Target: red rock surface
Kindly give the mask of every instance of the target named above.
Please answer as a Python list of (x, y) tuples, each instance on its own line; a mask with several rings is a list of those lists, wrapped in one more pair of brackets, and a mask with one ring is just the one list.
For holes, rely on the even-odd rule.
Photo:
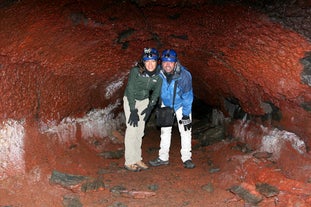
[[(244, 111), (253, 116), (261, 116), (265, 114), (262, 104), (268, 102), (279, 108), (282, 114), (281, 121), (270, 124), (297, 134), (310, 148), (311, 128), (311, 113), (302, 107), (302, 103), (311, 103), (311, 88), (300, 80), (303, 67), (300, 61), (311, 48), (310, 41), (301, 34), (274, 21), (266, 15), (248, 7), (236, 4), (204, 4), (200, 1), (155, 1), (155, 5), (147, 1), (138, 1), (140, 6), (124, 1), (6, 1), (0, 2), (0, 69), (1, 91), (0, 117), (4, 133), (0, 138), (1, 163), (0, 168), (2, 187), (0, 187), (0, 205), (27, 206), (37, 194), (36, 188), (40, 189), (39, 181), (46, 181), (50, 171), (54, 168), (77, 174), (95, 174), (100, 165), (104, 164), (94, 155), (83, 158), (80, 154), (94, 152), (88, 145), (93, 141), (85, 138), (83, 121), (77, 119), (85, 117), (86, 113), (93, 109), (105, 109), (114, 104), (118, 107), (112, 109), (112, 116), (104, 115), (113, 121), (123, 109), (119, 103), (122, 97), (129, 69), (139, 57), (143, 47), (153, 46), (159, 49), (174, 48), (178, 53), (180, 61), (192, 72), (195, 95), (226, 113), (224, 102), (225, 98), (237, 98)], [(279, 206), (310, 205), (309, 194), (300, 193), (292, 189), (309, 189), (308, 184), (300, 183), (299, 174), (305, 179), (301, 171), (293, 173), (299, 182), (292, 181), (292, 188), (281, 185), (281, 189), (290, 193), (281, 194), (284, 203)], [(242, 180), (252, 184), (269, 178), (279, 184), (288, 179), (272, 169), (263, 168), (262, 175), (251, 162), (248, 173), (255, 177)], [(60, 206), (59, 196), (65, 193), (64, 189), (57, 189), (47, 186), (42, 201), (38, 200), (32, 206), (43, 206), (48, 201), (55, 201), (55, 206)], [(51, 135), (45, 132), (55, 132), (51, 126), (63, 126), (63, 119), (75, 117), (72, 132), (66, 128)], [(21, 190), (8, 190), (12, 185), (20, 189), (24, 185), (35, 188), (31, 195)], [(217, 181), (225, 180), (233, 168), (215, 177)], [(185, 177), (192, 182), (190, 172), (174, 172), (176, 176)], [(194, 174), (204, 180), (205, 169), (200, 168)], [(67, 149), (77, 145), (80, 152), (71, 154)], [(195, 206), (204, 206), (199, 199), (207, 195), (199, 194)], [(99, 161), (93, 166), (89, 166), (89, 158)], [(13, 177), (24, 173), (27, 181)], [(222, 189), (219, 198), (223, 195), (229, 199), (227, 192)], [(151, 198), (150, 206), (155, 205), (157, 198)], [(200, 183), (196, 183), (190, 191), (196, 191)], [(305, 158), (297, 158), (308, 164), (308, 154)], [(148, 177), (153, 176), (159, 172), (153, 169)], [(67, 131), (71, 137), (62, 141)], [(19, 201), (13, 194), (23, 195)], [(223, 206), (222, 202), (216, 201), (215, 206)], [(185, 183), (170, 181), (180, 186)], [(200, 157), (204, 160), (207, 155), (203, 153)], [(286, 155), (280, 159), (286, 163)], [(9, 196), (5, 201), (1, 195)], [(133, 207), (142, 205), (134, 202)], [(176, 206), (182, 205), (176, 201)], [(291, 165), (285, 169), (290, 170)]]
[[(310, 87), (302, 83), (301, 76), (303, 65), (299, 62), (311, 48), (310, 42), (299, 34), (273, 22), (266, 16), (248, 8), (236, 5), (203, 5), (199, 8), (193, 7), (188, 8), (156, 6), (139, 8), (133, 4), (108, 2), (102, 3), (97, 2), (87, 3), (82, 1), (77, 3), (63, 2), (45, 3), (38, 1), (32, 3), (25, 1), (14, 3), (1, 9), (1, 39), (2, 85), (1, 96), (4, 103), (1, 107), (1, 118), (49, 120), (61, 120), (65, 117), (82, 113), (92, 108), (104, 107), (122, 96), (123, 86), (113, 93), (108, 99), (104, 97), (108, 84), (116, 80), (125, 78), (129, 68), (139, 57), (142, 47), (153, 46), (160, 50), (171, 47), (178, 51), (181, 62), (189, 68), (193, 74), (195, 94), (211, 105), (223, 107), (224, 98), (233, 97), (238, 99), (244, 111), (253, 115), (264, 115), (264, 111), (261, 107), (261, 102), (272, 102), (282, 113), (281, 126), (300, 135), (307, 142), (311, 134), (309, 128), (311, 114), (299, 105), (311, 102)], [(133, 29), (133, 33), (120, 37), (120, 33)], [(127, 49), (121, 49), (128, 42)], [(164, 4), (161, 0), (158, 4)]]

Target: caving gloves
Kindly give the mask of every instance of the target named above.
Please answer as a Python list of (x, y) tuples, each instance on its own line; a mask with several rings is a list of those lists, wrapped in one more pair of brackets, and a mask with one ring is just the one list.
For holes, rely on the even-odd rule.
[(146, 122), (148, 119), (153, 109), (153, 106), (149, 105), (148, 106), (148, 107), (141, 112), (141, 115), (145, 114), (144, 121)]
[(184, 130), (186, 131), (191, 129), (192, 127), (192, 122), (189, 116), (185, 116), (184, 114), (182, 118), (179, 122), (179, 123), (184, 125)]
[(137, 127), (138, 125), (139, 118), (138, 114), (138, 110), (136, 109), (132, 110), (131, 109), (128, 123), (130, 125), (133, 125), (133, 127)]

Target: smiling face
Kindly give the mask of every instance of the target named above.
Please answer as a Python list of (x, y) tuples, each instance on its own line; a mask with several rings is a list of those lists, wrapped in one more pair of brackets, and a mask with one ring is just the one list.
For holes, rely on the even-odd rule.
[(164, 61), (166, 62), (162, 62), (162, 67), (166, 73), (173, 73), (175, 66), (176, 62), (170, 62)]
[(148, 61), (144, 61), (145, 66), (146, 70), (149, 70), (147, 71), (151, 72), (155, 70), (157, 65), (157, 61), (155, 60), (146, 60)]

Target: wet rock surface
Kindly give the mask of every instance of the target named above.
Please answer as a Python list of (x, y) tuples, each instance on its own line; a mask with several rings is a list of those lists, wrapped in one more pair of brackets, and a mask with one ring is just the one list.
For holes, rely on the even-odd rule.
[(272, 186), (266, 183), (260, 183), (256, 184), (256, 189), (258, 192), (266, 197), (270, 197), (277, 196), (279, 194), (279, 190), (274, 186)]
[(255, 205), (259, 204), (263, 199), (261, 195), (256, 194), (256, 192), (253, 192), (249, 189), (247, 189), (242, 186), (234, 186), (230, 188), (230, 191), (239, 196), (247, 203)]
[(82, 183), (84, 181), (88, 179), (88, 177), (79, 175), (74, 175), (62, 173), (54, 170), (52, 173), (50, 180), (51, 183), (54, 184), (60, 184), (61, 186), (71, 188), (69, 187), (75, 186)]
[(54, 170), (51, 175), (50, 182), (52, 184), (57, 184), (65, 188), (69, 189), (73, 191), (77, 191), (86, 192), (103, 190), (105, 188), (105, 184), (100, 180), (85, 176), (68, 174), (60, 172)]
[[(92, 207), (107, 206), (184, 206), (243, 207), (259, 203), (259, 206), (274, 206), (276, 201), (279, 206), (291, 204), (307, 207), (311, 205), (311, 195), (307, 192), (311, 192), (311, 184), (306, 180), (297, 180), (288, 178), (287, 171), (280, 169), (277, 162), (271, 161), (265, 156), (253, 157), (258, 149), (247, 153), (233, 148), (238, 144), (234, 139), (228, 139), (206, 146), (193, 149), (193, 158), (196, 168), (188, 170), (183, 167), (180, 157), (180, 138), (176, 126), (173, 130), (172, 146), (170, 156), (170, 162), (169, 166), (152, 167), (140, 172), (130, 172), (124, 169), (124, 158), (109, 159), (101, 156), (96, 152), (84, 145), (79, 145), (63, 154), (56, 156), (54, 169), (60, 169), (55, 171), (43, 163), (25, 177), (12, 177), (1, 181), (0, 196), (0, 206), (23, 206), (28, 207), (30, 202), (32, 206), (88, 206)], [(158, 156), (160, 131), (154, 127), (148, 127), (143, 142), (143, 160), (146, 162)], [(44, 172), (49, 172), (49, 176), (44, 176)], [(290, 168), (298, 168), (291, 164)], [(29, 196), (30, 192), (34, 196)]]
[[(56, 1), (51, 4), (45, 1), (24, 1), (6, 0), (0, 2), (0, 48), (1, 90), (0, 119), (5, 122), (1, 128), (0, 145), (0, 205), (17, 207), (40, 206), (176, 206), (244, 206), (248, 203), (260, 202), (261, 206), (311, 206), (309, 139), (311, 132), (309, 64), (310, 40), (310, 9), (308, 1), (250, 1), (254, 7), (246, 6), (239, 1), (153, 1)], [(194, 130), (193, 159), (197, 167), (190, 171), (183, 169), (180, 157), (180, 139), (175, 130), (169, 166), (150, 169), (137, 174), (126, 171), (120, 148), (123, 138), (111, 131), (122, 120), (118, 114), (122, 109), (121, 101), (129, 69), (140, 56), (141, 48), (154, 46), (161, 50), (171, 47), (177, 50), (181, 61), (192, 73), (195, 94), (205, 102), (222, 110), (224, 114), (216, 113), (214, 117), (206, 117), (210, 123), (201, 125), (199, 132)], [(156, 158), (159, 145), (159, 132), (150, 130), (144, 138), (143, 154), (145, 161)], [(240, 119), (243, 127), (219, 125), (222, 115)], [(98, 122), (92, 120), (89, 114), (106, 107), (110, 113), (100, 113)], [(123, 186), (127, 196), (112, 192), (113, 186)], [(259, 125), (259, 129), (250, 130), (250, 119)], [(276, 126), (278, 130), (268, 129), (261, 124)], [(203, 108), (201, 112), (212, 111), (211, 108)], [(264, 196), (258, 198), (256, 192), (260, 191)], [(140, 199), (133, 199), (136, 191)], [(234, 193), (226, 190), (233, 186)], [(246, 182), (250, 188), (243, 188)], [(226, 134), (231, 127), (231, 135)], [(151, 191), (151, 196), (145, 196)]]
[(80, 201), (80, 198), (78, 196), (74, 195), (65, 195), (63, 199), (63, 206), (66, 207), (83, 207), (83, 205)]

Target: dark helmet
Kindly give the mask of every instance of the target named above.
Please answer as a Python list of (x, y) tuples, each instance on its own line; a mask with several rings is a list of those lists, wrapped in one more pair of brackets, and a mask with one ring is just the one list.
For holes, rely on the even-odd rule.
[(177, 62), (177, 54), (175, 50), (171, 49), (166, 49), (168, 50), (164, 50), (162, 53), (162, 54), (161, 58), (162, 62)]
[(158, 51), (154, 48), (144, 48), (143, 54), (142, 55), (142, 59), (143, 61), (152, 60), (158, 60), (159, 56), (159, 55)]

